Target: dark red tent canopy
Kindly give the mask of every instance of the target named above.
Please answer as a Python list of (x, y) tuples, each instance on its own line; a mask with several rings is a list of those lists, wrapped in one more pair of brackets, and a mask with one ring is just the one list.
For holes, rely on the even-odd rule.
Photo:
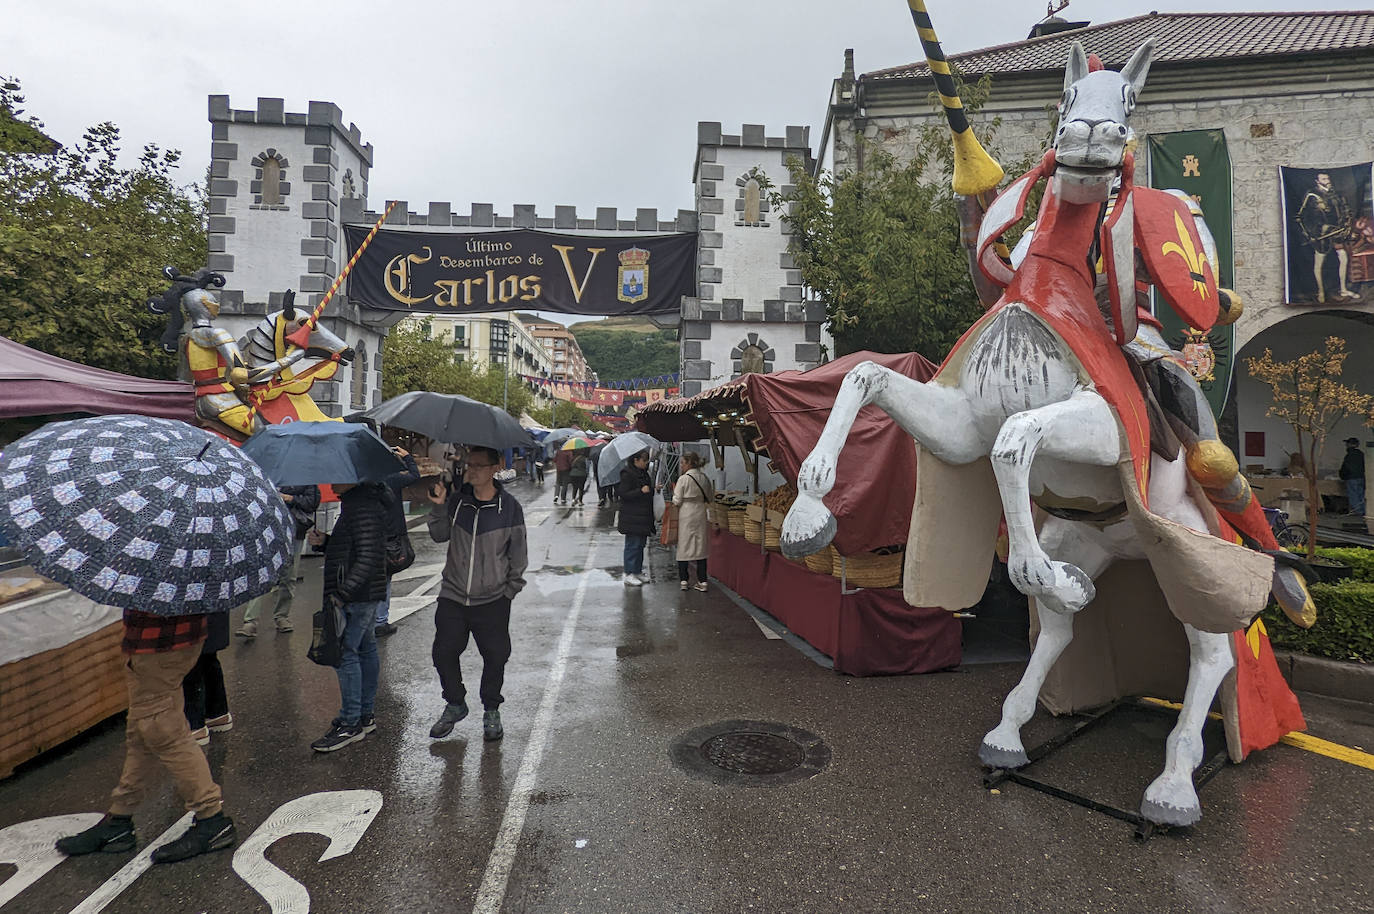
[(68, 413), (113, 414), (128, 413), (193, 422), (195, 417), (194, 387), (186, 382), (144, 379), (75, 363), (24, 346), (0, 336), (0, 418)]
[[(708, 435), (695, 414), (737, 399), (759, 431), (753, 442), (756, 450), (767, 455), (778, 472), (794, 485), (801, 465), (820, 437), (847, 371), (867, 359), (920, 382), (931, 379), (939, 367), (916, 353), (890, 354), (859, 351), (810, 370), (746, 375), (695, 396), (652, 404), (637, 416), (637, 427), (660, 440), (700, 440)], [(907, 541), (915, 482), (915, 450), (912, 438), (877, 407), (869, 406), (860, 411), (839, 458), (835, 486), (824, 502), (839, 522), (833, 545), (843, 554), (851, 555)]]

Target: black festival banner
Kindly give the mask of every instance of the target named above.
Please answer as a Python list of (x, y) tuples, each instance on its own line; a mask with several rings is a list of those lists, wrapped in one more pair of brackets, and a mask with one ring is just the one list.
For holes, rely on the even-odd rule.
[[(463, 233), (381, 230), (368, 245), (349, 276), (348, 297), (355, 303), (381, 310), (433, 313), (462, 313), (522, 309), (593, 315), (622, 315), (679, 312), (681, 296), (695, 294), (695, 234), (647, 236), (588, 236), (524, 230)], [(343, 226), (351, 255), (356, 252), (370, 230), (367, 226)]]

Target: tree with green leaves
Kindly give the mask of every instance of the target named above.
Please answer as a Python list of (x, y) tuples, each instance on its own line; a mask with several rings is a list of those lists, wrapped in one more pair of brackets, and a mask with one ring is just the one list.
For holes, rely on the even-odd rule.
[[(865, 145), (861, 170), (837, 174), (822, 170), (813, 176), (798, 159), (789, 160), (791, 190), (769, 194), (792, 228), (790, 249), (806, 285), (825, 303), (828, 324), (840, 354), (866, 349), (881, 352), (915, 351), (938, 363), (983, 310), (969, 277), (967, 256), (960, 245), (957, 201), (951, 186), (953, 158), (949, 132), (942, 120), (920, 130), (912, 157), (904, 163), (873, 143)], [(957, 82), (966, 109), (975, 113), (989, 97), (991, 81), (986, 77), (974, 84)], [(998, 119), (980, 127), (980, 139), (992, 153)], [(1030, 161), (1008, 165), (1011, 174), (1030, 168)]]
[(390, 329), (383, 346), (383, 396), (388, 399), (412, 391), (458, 394), (490, 405), (503, 406), (510, 415), (517, 417), (533, 408), (534, 397), (523, 380), (513, 373), (508, 379), (499, 366), (487, 367), (457, 360), (452, 343), (444, 338), (433, 338), (430, 322), (426, 320), (405, 320)]
[(71, 148), (57, 147), (43, 134), (41, 122), (25, 113), (19, 82), (0, 78), (0, 335), (59, 357), (136, 376), (174, 378), (175, 358), (162, 352), (157, 342), (167, 319), (150, 313), (144, 303), (167, 286), (161, 269), (171, 264), (189, 272), (203, 265), (207, 255), (204, 189), (179, 187), (172, 178), (180, 153), (147, 145), (134, 168), (119, 167), (120, 133), (111, 122), (92, 127)]
[(675, 373), (679, 370), (679, 348), (675, 330), (662, 330), (649, 333), (631, 330), (599, 329), (594, 327), (574, 327), (573, 332), (590, 369), (601, 379), (614, 380), (649, 377)]

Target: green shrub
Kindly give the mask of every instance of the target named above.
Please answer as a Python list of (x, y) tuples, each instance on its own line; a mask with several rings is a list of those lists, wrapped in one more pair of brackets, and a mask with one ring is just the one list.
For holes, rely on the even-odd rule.
[(1374, 549), (1358, 547), (1319, 547), (1316, 551), (1317, 556), (1342, 562), (1352, 567), (1354, 580), (1366, 582), (1374, 582)]
[[(1311, 629), (1305, 630), (1293, 625), (1276, 606), (1271, 605), (1262, 615), (1273, 647), (1343, 661), (1374, 663), (1374, 581), (1352, 579), (1336, 584), (1315, 584), (1310, 589), (1317, 608), (1317, 621)], [(1318, 552), (1368, 553), (1372, 550), (1354, 549), (1331, 549)], [(1359, 557), (1369, 565), (1374, 565), (1374, 559)], [(1362, 574), (1357, 566), (1356, 575)]]

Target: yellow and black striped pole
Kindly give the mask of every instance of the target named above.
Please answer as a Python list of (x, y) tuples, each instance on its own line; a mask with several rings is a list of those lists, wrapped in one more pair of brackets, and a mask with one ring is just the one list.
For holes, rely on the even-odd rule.
[(1003, 177), (1004, 170), (983, 148), (973, 133), (954, 84), (949, 65), (944, 55), (923, 0), (907, 0), (945, 115), (951, 129), (954, 148), (954, 165), (953, 188), (957, 194), (972, 196), (994, 189)]

